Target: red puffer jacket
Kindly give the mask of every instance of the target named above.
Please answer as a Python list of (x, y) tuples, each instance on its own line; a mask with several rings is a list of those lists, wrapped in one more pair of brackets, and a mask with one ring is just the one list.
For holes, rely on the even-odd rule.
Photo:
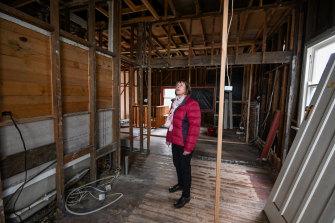
[(191, 152), (193, 151), (194, 147), (199, 136), (200, 130), (201, 120), (201, 116), (199, 104), (188, 95), (176, 110), (175, 109), (173, 120), (173, 127), (172, 131), (167, 131), (166, 141), (182, 146), (184, 146), (184, 151)]

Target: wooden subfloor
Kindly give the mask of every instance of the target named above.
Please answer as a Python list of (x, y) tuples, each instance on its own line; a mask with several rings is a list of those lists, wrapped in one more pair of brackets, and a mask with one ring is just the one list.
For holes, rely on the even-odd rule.
[[(96, 213), (85, 216), (65, 216), (58, 219), (57, 222), (67, 223), (68, 222), (78, 222), (82, 223), (91, 222), (132, 222), (137, 223), (141, 222), (145, 223), (156, 222), (207, 222), (214, 222), (215, 183), (216, 167), (216, 163), (212, 161), (206, 161), (193, 158), (191, 163), (192, 167), (192, 177), (191, 202), (181, 209), (174, 209), (173, 202), (177, 200), (182, 192), (168, 193), (168, 187), (176, 183), (176, 176), (174, 167), (170, 155), (161, 155), (167, 153), (161, 150), (169, 150), (157, 136), (152, 146), (152, 152), (148, 157), (132, 153), (128, 155), (130, 163), (128, 176), (122, 175), (113, 189), (114, 192), (122, 192), (125, 196), (115, 204), (107, 208)], [(273, 182), (267, 171), (260, 168), (248, 167), (246, 166), (222, 163), (221, 190), (220, 210), (219, 215), (220, 217), (219, 222), (227, 223), (268, 222), (262, 210), (273, 186)]]

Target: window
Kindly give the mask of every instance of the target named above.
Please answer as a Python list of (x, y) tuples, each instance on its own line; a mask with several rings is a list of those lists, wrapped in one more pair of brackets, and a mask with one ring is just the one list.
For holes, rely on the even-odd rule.
[(299, 127), (303, 120), (305, 112), (305, 107), (309, 105), (317, 87), (322, 75), (326, 65), (332, 53), (335, 53), (335, 32), (333, 30), (327, 34), (323, 34), (319, 37), (317, 37), (305, 46), (305, 54), (303, 66), (303, 72), (302, 76), (300, 97), (298, 118)]
[(170, 108), (171, 104), (171, 100), (176, 97), (175, 92), (175, 88), (164, 88), (163, 91), (163, 105), (165, 106), (169, 106)]

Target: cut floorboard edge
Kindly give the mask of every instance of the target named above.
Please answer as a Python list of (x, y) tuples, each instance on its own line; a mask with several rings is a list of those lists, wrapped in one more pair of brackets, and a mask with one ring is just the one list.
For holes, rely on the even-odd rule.
[[(116, 204), (103, 210), (89, 216), (63, 217), (56, 221), (61, 223), (74, 222), (79, 222), (81, 223), (90, 222), (94, 219), (97, 222), (167, 222), (213, 222), (214, 216), (215, 180), (215, 162), (205, 161), (194, 158), (192, 161), (192, 175), (193, 179), (191, 193), (191, 202), (181, 209), (174, 209), (173, 202), (178, 199), (181, 193), (169, 193), (167, 188), (176, 182), (176, 176), (171, 157), (154, 154), (149, 155), (148, 157), (129, 154), (129, 175), (120, 177), (119, 181), (115, 188), (115, 192), (122, 192), (126, 196)], [(222, 166), (221, 185), (222, 185), (219, 217), (219, 222), (237, 222), (241, 223), (252, 222), (259, 223), (264, 222), (268, 222), (266, 217), (262, 210), (272, 187), (272, 180), (266, 170), (259, 168), (237, 165), (223, 163)]]

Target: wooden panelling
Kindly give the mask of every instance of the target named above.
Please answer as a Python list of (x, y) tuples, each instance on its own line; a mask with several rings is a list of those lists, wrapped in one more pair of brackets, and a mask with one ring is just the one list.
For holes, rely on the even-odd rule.
[(97, 108), (99, 109), (108, 108), (112, 108), (113, 106), (113, 78), (112, 74), (113, 68), (113, 59), (109, 57), (104, 56), (100, 54), (96, 54), (96, 61), (97, 67), (96, 65), (97, 72), (96, 70), (97, 86)]
[(70, 113), (84, 111), (88, 111), (88, 104), (89, 100), (88, 95), (88, 58), (88, 51), (84, 49), (69, 44), (62, 41), (60, 45), (61, 51), (61, 62), (62, 84), (63, 110), (63, 113)]
[[(33, 149), (28, 150), (26, 155), (27, 165), (27, 169), (30, 169), (38, 166), (49, 161), (56, 159), (56, 148), (54, 143), (51, 144), (43, 146)], [(5, 179), (12, 176), (24, 171), (25, 171), (24, 161), (25, 159), (25, 152), (21, 152), (10, 156), (5, 157), (1, 157), (0, 165), (1, 167), (1, 176)]]
[[(23, 27), (3, 19), (0, 19), (0, 94), (0, 111), (11, 111), (16, 119), (51, 115), (50, 63), (50, 58), (49, 54), (50, 48), (49, 37), (35, 31)], [(8, 117), (0, 117), (0, 121), (8, 120)]]

